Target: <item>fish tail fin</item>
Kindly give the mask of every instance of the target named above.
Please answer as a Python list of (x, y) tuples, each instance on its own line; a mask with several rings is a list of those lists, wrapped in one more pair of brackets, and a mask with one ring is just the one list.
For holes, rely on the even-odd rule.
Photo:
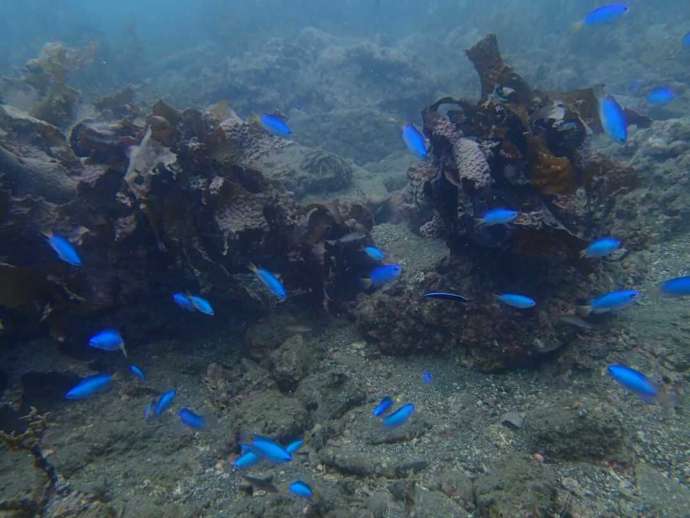
[(579, 22), (575, 22), (572, 26), (572, 31), (574, 32), (578, 32), (582, 30), (584, 26), (584, 22), (582, 21), (577, 21)]
[(123, 341), (120, 346), (120, 348), (122, 351), (125, 358), (127, 358), (128, 357), (126, 349), (125, 344)]
[(253, 263), (251, 261), (248, 265), (248, 269), (253, 273), (255, 273), (258, 271), (258, 267)]

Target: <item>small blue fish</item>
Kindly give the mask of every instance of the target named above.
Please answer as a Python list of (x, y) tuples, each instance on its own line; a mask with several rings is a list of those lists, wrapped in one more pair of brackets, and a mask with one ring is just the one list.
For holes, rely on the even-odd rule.
[(423, 297), (429, 299), (433, 299), (448, 300), (457, 302), (464, 303), (468, 302), (467, 298), (464, 297), (458, 294), (447, 292), (428, 292), (423, 295)]
[(48, 242), (51, 247), (62, 261), (74, 266), (79, 267), (83, 265), (80, 257), (74, 246), (65, 238), (51, 232), (44, 234)]
[(399, 264), (385, 264), (387, 265), (376, 266), (371, 272), (369, 276), (372, 287), (380, 287), (396, 279), (400, 276), (402, 269)]
[(675, 99), (675, 94), (671, 88), (665, 86), (661, 86), (653, 89), (649, 92), (646, 98), (647, 102), (652, 105), (661, 106), (665, 105), (669, 103)]
[(690, 49), (690, 31), (683, 36), (681, 40), (681, 44), (684, 49)]
[(118, 331), (114, 329), (105, 329), (90, 338), (88, 344), (91, 347), (107, 351), (112, 351), (121, 350), (126, 358), (127, 354), (124, 341), (122, 337)]
[(373, 260), (379, 262), (384, 260), (385, 256), (384, 252), (376, 247), (372, 246), (368, 246), (363, 249), (366, 254)]
[(254, 438), (248, 446), (251, 450), (260, 457), (266, 459), (275, 464), (290, 462), (292, 459), (292, 455), (283, 447), (269, 438), (261, 436), (255, 436)]
[(510, 210), (508, 209), (498, 208), (487, 211), (481, 219), (480, 222), (481, 225), (489, 226), (503, 224), (507, 224), (515, 220), (519, 215), (517, 211)]
[(76, 400), (88, 398), (96, 393), (104, 390), (108, 388), (112, 381), (112, 376), (107, 374), (97, 374), (85, 378), (72, 388), (65, 394), (65, 398), (71, 400)]
[(269, 290), (269, 291), (275, 295), (280, 302), (286, 301), (287, 295), (286, 290), (282, 282), (272, 273), (265, 269), (257, 267), (251, 263), (249, 268)]
[(383, 425), (388, 428), (394, 428), (399, 426), (405, 423), (411, 416), (415, 410), (415, 405), (411, 403), (407, 403), (399, 408), (394, 412), (384, 418)]
[(385, 396), (372, 411), (372, 416), (378, 417), (386, 413), (393, 405), (393, 400), (390, 396)]
[(259, 118), (261, 125), (268, 131), (276, 136), (285, 137), (289, 136), (292, 132), (287, 123), (284, 117), (276, 114), (262, 114)]
[(636, 370), (621, 364), (612, 364), (607, 367), (608, 373), (619, 383), (628, 389), (638, 394), (644, 399), (649, 400), (655, 397), (658, 391), (655, 385), (643, 374)]
[(613, 23), (627, 13), (629, 9), (626, 5), (618, 3), (614, 4), (609, 4), (594, 9), (587, 14), (584, 19), (576, 24), (576, 29), (580, 29), (584, 26), (594, 26), (605, 25)]
[(187, 408), (183, 408), (177, 413), (182, 423), (191, 428), (196, 429), (202, 429), (206, 427), (206, 421), (204, 417), (198, 414)]
[(187, 294), (181, 292), (177, 292), (172, 295), (174, 302), (181, 308), (187, 311), (191, 312), (195, 311), (194, 305), (190, 298)]
[(431, 384), (433, 379), (433, 374), (429, 371), (424, 371), (422, 374), (422, 382), (425, 384)]
[(189, 299), (196, 310), (204, 314), (211, 316), (215, 315), (214, 309), (208, 300), (200, 296), (193, 295), (189, 295)]
[(520, 309), (528, 309), (532, 308), (536, 306), (536, 302), (531, 298), (523, 295), (515, 294), (511, 294), (502, 294), (497, 296), (497, 299), (501, 302), (509, 306)]
[(414, 125), (410, 124), (405, 124), (402, 129), (402, 138), (406, 145), (409, 151), (420, 159), (425, 159), (428, 154), (428, 149), (424, 137)]
[(241, 455), (234, 460), (233, 465), (233, 470), (243, 470), (253, 466), (257, 464), (261, 460), (259, 456), (252, 451), (248, 449), (244, 449)]
[(634, 290), (623, 290), (619, 291), (611, 292), (596, 298), (591, 303), (591, 312), (597, 314), (605, 313), (622, 309), (633, 303), (639, 296), (641, 292)]
[(682, 276), (684, 277), (679, 277), (668, 280), (662, 283), (661, 288), (662, 293), (666, 295), (673, 296), (686, 296), (690, 295), (690, 276)]
[(598, 239), (593, 242), (583, 251), (583, 256), (591, 258), (598, 258), (607, 256), (619, 249), (621, 242), (614, 238), (606, 237), (604, 238)]
[(129, 370), (132, 374), (138, 378), (143, 381), (145, 381), (145, 375), (142, 369), (137, 366), (132, 364), (133, 365), (129, 365)]
[(289, 489), (292, 493), (296, 495), (307, 499), (311, 499), (313, 495), (313, 492), (309, 485), (302, 481), (298, 480), (289, 485)]
[(599, 116), (601, 124), (605, 133), (616, 142), (625, 143), (628, 135), (627, 128), (627, 119), (623, 109), (612, 96), (605, 96), (599, 100)]
[(287, 452), (291, 454), (297, 452), (304, 444), (304, 440), (300, 439), (293, 441), (286, 446), (285, 448)]
[(153, 411), (156, 416), (161, 416), (172, 404), (176, 396), (176, 389), (172, 389), (162, 394), (156, 402), (153, 408)]

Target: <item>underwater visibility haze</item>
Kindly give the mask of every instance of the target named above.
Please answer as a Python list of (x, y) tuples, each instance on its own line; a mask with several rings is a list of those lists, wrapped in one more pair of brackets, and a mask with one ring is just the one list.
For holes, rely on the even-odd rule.
[(0, 515), (11, 517), (551, 517), (689, 517), (690, 507), (690, 3), (673, 0), (610, 2), (587, 0), (341, 0), (122, 0), (27, 0), (0, 3)]

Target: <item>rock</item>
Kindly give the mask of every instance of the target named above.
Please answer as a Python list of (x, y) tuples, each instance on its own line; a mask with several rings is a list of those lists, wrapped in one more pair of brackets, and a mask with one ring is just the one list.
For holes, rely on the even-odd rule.
[(430, 488), (440, 491), (448, 497), (461, 502), (464, 509), (471, 511), (474, 509), (474, 489), (472, 479), (463, 471), (452, 469), (446, 469), (435, 475), (435, 484)]
[(299, 399), (286, 396), (275, 390), (268, 390), (260, 392), (252, 393), (240, 401), (231, 411), (231, 422), (238, 436), (246, 437), (251, 434), (262, 434), (280, 441), (292, 440), (296, 437), (301, 437), (308, 426), (308, 413)]
[(292, 392), (300, 381), (306, 376), (310, 366), (314, 366), (318, 365), (319, 359), (319, 350), (307, 344), (302, 336), (298, 334), (290, 337), (276, 350), (270, 356), (273, 376), (281, 390), (285, 392)]
[(516, 411), (511, 411), (504, 414), (501, 418), (501, 423), (509, 428), (516, 430), (522, 428), (524, 421), (524, 415)]
[(528, 414), (528, 424), (525, 429), (525, 434), (533, 451), (542, 451), (548, 457), (571, 460), (599, 459), (617, 455), (624, 455), (623, 449), (626, 439), (622, 417), (616, 408), (601, 399), (589, 397), (577, 398), (573, 396), (559, 399), (547, 406), (541, 406)]
[(432, 491), (417, 485), (413, 494), (413, 501), (412, 510), (410, 516), (416, 518), (430, 518), (447, 517), (458, 518), (468, 517), (473, 516), (441, 492), (436, 491)]
[(345, 474), (363, 477), (381, 476), (389, 478), (403, 478), (424, 470), (429, 464), (428, 460), (411, 454), (403, 454), (397, 453), (389, 455), (380, 450), (363, 450), (360, 446), (350, 443), (332, 443), (319, 452), (319, 457), (324, 465), (329, 466)]
[(26, 451), (10, 451), (5, 446), (0, 444), (0, 516), (34, 516), (40, 514), (40, 510), (50, 483), (47, 474), (34, 466), (35, 459), (33, 455)]
[(338, 371), (328, 371), (310, 375), (301, 382), (295, 394), (299, 398), (310, 413), (311, 419), (317, 423), (339, 418), (349, 410), (356, 406), (363, 404), (366, 399), (366, 394), (346, 373)]
[(216, 408), (223, 409), (231, 408), (238, 396), (251, 392), (275, 389), (276, 385), (269, 372), (248, 359), (243, 359), (232, 368), (227, 368), (217, 363), (208, 364), (206, 374), (202, 380), (208, 392), (210, 400)]
[(636, 467), (635, 473), (641, 499), (646, 506), (645, 513), (650, 515), (669, 516), (687, 516), (690, 508), (690, 490), (687, 486), (670, 479), (654, 467), (644, 462), (640, 462)]
[(526, 515), (546, 516), (557, 515), (557, 483), (555, 474), (548, 465), (536, 463), (529, 457), (515, 454), (498, 459), (488, 473), (480, 476), (475, 480), (475, 494), (477, 509), (479, 516), (491, 517), (528, 516)]

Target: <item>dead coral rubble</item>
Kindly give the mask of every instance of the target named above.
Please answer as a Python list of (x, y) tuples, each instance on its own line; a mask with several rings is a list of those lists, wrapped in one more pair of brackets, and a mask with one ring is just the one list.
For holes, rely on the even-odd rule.
[[(404, 202), (409, 219), (419, 232), (445, 238), (452, 253), (448, 263), (439, 266), (440, 275), (427, 275), (426, 280), (361, 302), (357, 312), (361, 329), (389, 353), (404, 353), (416, 350), (446, 350), (459, 345), (466, 348), (468, 363), (490, 370), (529, 364), (564, 345), (553, 323), (564, 313), (573, 311), (576, 299), (587, 296), (593, 267), (579, 256), (587, 241), (606, 228), (615, 207), (613, 197), (638, 185), (634, 172), (586, 152), (584, 146), (588, 130), (601, 130), (596, 119), (596, 95), (592, 89), (561, 94), (541, 92), (532, 88), (501, 58), (495, 36), (490, 35), (466, 52), (480, 77), (482, 97), (478, 103), (446, 97), (423, 110), (424, 132), (431, 144), (431, 159), (410, 168)], [(467, 308), (430, 301), (420, 308), (420, 296), (425, 290), (446, 289), (452, 286), (473, 301)], [(527, 294), (537, 300), (537, 309), (523, 312), (497, 304), (495, 294), (507, 292)], [(478, 223), (487, 210), (498, 207), (519, 210), (519, 218), (510, 225), (485, 226)]]

